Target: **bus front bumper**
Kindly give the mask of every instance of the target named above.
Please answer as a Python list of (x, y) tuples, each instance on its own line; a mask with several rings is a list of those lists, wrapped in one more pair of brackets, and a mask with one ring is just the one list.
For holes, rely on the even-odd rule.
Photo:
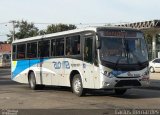
[(102, 81), (102, 84), (100, 88), (105, 89), (111, 89), (120, 88), (124, 88), (128, 89), (131, 88), (144, 87), (148, 87), (150, 83), (149, 79), (145, 79), (135, 78), (137, 79), (131, 78), (113, 78), (115, 79), (111, 78), (113, 79), (111, 80), (107, 81), (109, 80)]

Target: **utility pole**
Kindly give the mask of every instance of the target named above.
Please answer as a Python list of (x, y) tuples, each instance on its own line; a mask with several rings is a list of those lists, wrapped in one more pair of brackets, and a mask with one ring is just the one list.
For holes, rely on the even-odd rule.
[(13, 20), (8, 23), (12, 23), (13, 30), (12, 41), (16, 40), (15, 39), (15, 25), (16, 21), (14, 20)]

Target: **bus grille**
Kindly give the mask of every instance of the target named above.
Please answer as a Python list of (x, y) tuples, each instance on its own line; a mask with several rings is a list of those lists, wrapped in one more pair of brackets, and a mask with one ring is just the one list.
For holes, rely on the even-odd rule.
[(141, 86), (141, 83), (137, 80), (121, 80), (118, 82), (117, 83), (115, 86), (116, 87), (131, 86)]

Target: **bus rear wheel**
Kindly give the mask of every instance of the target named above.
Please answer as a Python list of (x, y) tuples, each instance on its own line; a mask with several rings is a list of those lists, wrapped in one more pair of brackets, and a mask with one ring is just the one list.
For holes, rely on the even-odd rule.
[(30, 88), (34, 90), (42, 89), (46, 86), (44, 85), (38, 85), (37, 86), (36, 81), (35, 75), (32, 71), (29, 75), (29, 79), (27, 80), (29, 80), (29, 84)]
[(29, 82), (29, 85), (31, 89), (36, 90), (38, 86), (37, 87), (36, 82), (35, 75), (32, 71), (29, 75), (29, 80), (28, 78)]
[(72, 83), (72, 89), (73, 93), (80, 97), (80, 96), (84, 96), (85, 94), (84, 88), (83, 87), (81, 78), (80, 74), (76, 74), (73, 78)]
[(115, 89), (115, 94), (118, 95), (122, 95), (128, 90), (126, 89)]

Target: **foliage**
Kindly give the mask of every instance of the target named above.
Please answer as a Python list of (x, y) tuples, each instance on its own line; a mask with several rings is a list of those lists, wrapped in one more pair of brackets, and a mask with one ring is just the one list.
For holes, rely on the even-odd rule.
[(69, 30), (70, 30), (78, 28), (74, 25), (70, 24), (69, 25), (65, 24), (59, 24), (55, 25), (55, 24), (48, 25), (46, 30), (39, 30), (36, 26), (35, 28), (34, 23), (28, 23), (27, 21), (21, 20), (23, 21), (15, 21), (15, 31), (16, 29), (15, 34), (14, 31), (10, 31), (10, 34), (7, 35), (8, 39), (8, 42), (12, 42), (13, 36), (14, 35), (15, 39), (21, 39), (35, 36), (40, 35), (48, 34), (58, 32)]
[(68, 30), (76, 29), (77, 27), (75, 25), (69, 24), (70, 25), (64, 24), (56, 24), (58, 25), (51, 24), (53, 25), (49, 25), (46, 30), (46, 34), (54, 33)]
[(14, 34), (15, 39), (21, 39), (35, 36), (39, 35), (39, 29), (36, 27), (35, 27), (33, 23), (28, 23), (27, 21), (21, 20), (23, 21), (15, 21), (15, 30), (16, 28), (15, 35), (13, 31), (10, 31), (10, 34), (7, 35), (8, 39), (9, 37), (8, 41), (12, 42), (13, 37), (13, 33)]

